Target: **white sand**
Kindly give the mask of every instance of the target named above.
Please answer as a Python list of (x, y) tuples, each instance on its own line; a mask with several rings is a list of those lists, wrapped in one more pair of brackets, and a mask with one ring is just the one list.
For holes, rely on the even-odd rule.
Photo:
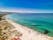
[(52, 38), (42, 34), (38, 33), (38, 32), (31, 29), (23, 26), (19, 24), (17, 24), (14, 22), (10, 20), (5, 19), (9, 22), (9, 23), (16, 27), (17, 30), (23, 33), (23, 36), (20, 38), (23, 40), (53, 40)]

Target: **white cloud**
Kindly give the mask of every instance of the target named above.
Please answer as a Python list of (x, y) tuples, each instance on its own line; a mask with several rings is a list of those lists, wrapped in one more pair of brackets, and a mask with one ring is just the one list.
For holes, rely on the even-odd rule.
[(34, 9), (30, 9), (18, 8), (0, 8), (0, 12), (12, 12), (23, 13), (53, 13), (53, 10), (42, 10)]

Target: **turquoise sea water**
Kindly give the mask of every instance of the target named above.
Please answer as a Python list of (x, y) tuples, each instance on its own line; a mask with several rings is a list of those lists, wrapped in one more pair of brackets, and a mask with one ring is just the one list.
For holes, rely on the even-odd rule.
[(42, 33), (49, 35), (49, 36), (53, 36), (53, 13), (27, 13), (23, 14), (25, 13), (21, 14), (22, 13), (18, 14), (20, 13), (16, 14), (17, 13), (13, 14), (10, 14), (5, 17), (8, 19), (16, 21), (15, 22), (28, 27), (28, 28), (32, 28), (30, 29), (36, 30)]

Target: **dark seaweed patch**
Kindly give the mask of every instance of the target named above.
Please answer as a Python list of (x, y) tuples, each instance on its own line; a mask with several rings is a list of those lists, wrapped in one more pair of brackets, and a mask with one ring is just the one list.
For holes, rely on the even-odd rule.
[(48, 34), (50, 32), (47, 30), (45, 30), (44, 34)]

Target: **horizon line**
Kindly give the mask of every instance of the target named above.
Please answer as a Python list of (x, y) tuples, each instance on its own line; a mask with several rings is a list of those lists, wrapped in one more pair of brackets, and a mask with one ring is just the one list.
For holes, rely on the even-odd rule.
[(36, 9), (32, 9), (20, 8), (0, 8), (0, 12), (11, 12), (22, 13), (53, 13), (53, 10), (44, 10)]

